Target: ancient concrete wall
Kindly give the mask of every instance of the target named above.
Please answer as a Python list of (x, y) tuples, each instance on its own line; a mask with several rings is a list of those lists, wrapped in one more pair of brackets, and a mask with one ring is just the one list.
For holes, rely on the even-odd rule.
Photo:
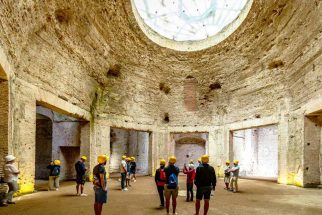
[(0, 79), (0, 176), (4, 176), (3, 175), (4, 157), (8, 154), (8, 147), (9, 141), (8, 143), (9, 136), (8, 138), (9, 126), (9, 97), (9, 88), (8, 81), (6, 81), (2, 79)]
[(308, 187), (310, 186), (319, 185), (321, 181), (320, 163), (321, 143), (321, 131), (322, 119), (318, 116), (313, 116), (309, 118), (307, 116), (304, 120), (304, 170), (303, 181), (304, 185)]

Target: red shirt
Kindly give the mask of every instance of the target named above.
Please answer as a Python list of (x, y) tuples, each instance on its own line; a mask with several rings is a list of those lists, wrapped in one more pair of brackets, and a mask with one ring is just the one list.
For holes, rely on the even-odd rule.
[(189, 184), (193, 184), (194, 182), (195, 177), (196, 173), (195, 169), (190, 169), (189, 167), (189, 169), (185, 167), (183, 170), (183, 173), (186, 174), (187, 174), (187, 183)]

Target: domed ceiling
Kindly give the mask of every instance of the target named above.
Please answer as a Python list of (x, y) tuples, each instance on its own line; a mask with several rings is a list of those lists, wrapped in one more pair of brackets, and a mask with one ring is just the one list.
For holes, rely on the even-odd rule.
[[(218, 82), (221, 86), (220, 93), (216, 94), (218, 101), (222, 98), (229, 99), (231, 107), (237, 104), (246, 105), (239, 100), (244, 97), (260, 93), (269, 99), (273, 96), (276, 101), (303, 75), (303, 67), (321, 55), (321, 31), (322, 27), (321, 12), (321, 1), (280, 0), (278, 1), (254, 0), (247, 16), (238, 28), (222, 42), (203, 50), (187, 52), (165, 48), (150, 40), (142, 30), (133, 12), (133, 6), (129, 0), (118, 1), (114, 0), (93, 1), (77, 0), (65, 1), (61, 0), (41, 2), (31, 1), (3, 1), (0, 7), (0, 44), (16, 72), (16, 76), (56, 93), (63, 86), (67, 89), (64, 96), (68, 99), (72, 96), (79, 95), (72, 99), (75, 104), (90, 103), (97, 85), (104, 87), (119, 86), (123, 84), (129, 84), (134, 87), (143, 86), (148, 89), (158, 90), (160, 81), (167, 82), (173, 88), (181, 86), (184, 79), (189, 76), (193, 76), (201, 87), (199, 94), (205, 94), (209, 90), (209, 86)], [(121, 75), (126, 79), (126, 83), (122, 83), (115, 78), (107, 75), (108, 70), (115, 65), (120, 68)], [(85, 89), (84, 93), (90, 92), (82, 97), (83, 91), (78, 90), (79, 84)], [(128, 85), (124, 85), (124, 92), (128, 89)], [(156, 93), (151, 91), (151, 96)]]

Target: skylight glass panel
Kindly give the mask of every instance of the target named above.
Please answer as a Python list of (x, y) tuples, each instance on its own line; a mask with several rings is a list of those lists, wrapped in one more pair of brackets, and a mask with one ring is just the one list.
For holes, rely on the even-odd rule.
[(202, 40), (215, 35), (220, 32), (237, 18), (244, 8), (249, 0), (134, 0), (134, 3), (139, 14), (146, 24), (152, 29), (164, 37), (177, 41), (193, 41)]

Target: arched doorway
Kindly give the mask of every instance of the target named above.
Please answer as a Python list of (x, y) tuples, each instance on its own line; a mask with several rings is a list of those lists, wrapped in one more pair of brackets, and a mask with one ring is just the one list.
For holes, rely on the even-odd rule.
[(177, 157), (177, 161), (176, 165), (182, 170), (184, 166), (185, 162), (187, 165), (191, 159), (192, 159), (197, 166), (197, 161), (202, 155), (206, 153), (206, 147), (208, 140), (208, 133), (174, 133), (172, 134), (175, 144), (175, 156)]

